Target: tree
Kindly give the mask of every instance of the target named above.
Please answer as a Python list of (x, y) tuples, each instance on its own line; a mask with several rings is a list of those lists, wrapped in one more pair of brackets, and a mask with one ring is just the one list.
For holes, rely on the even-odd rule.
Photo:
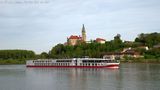
[(43, 52), (40, 54), (40, 58), (45, 59), (49, 58), (49, 55), (45, 52)]
[(154, 49), (153, 47), (153, 49), (146, 51), (144, 55), (146, 59), (160, 59), (160, 49)]
[[(104, 44), (96, 43), (98, 42), (93, 41), (90, 43), (80, 43), (74, 46), (68, 45), (58, 44), (51, 49), (49, 53), (49, 57), (52, 58), (65, 58), (82, 57), (87, 56), (91, 57), (96, 58), (102, 57), (106, 52), (120, 52), (125, 48), (131, 47), (136, 48), (138, 52), (140, 52), (143, 56), (144, 52), (146, 52), (145, 54), (147, 55), (152, 54), (147, 52), (143, 49), (137, 48), (140, 46), (144, 45), (148, 45), (152, 46), (157, 44), (160, 43), (160, 34), (158, 33), (156, 33), (146, 34), (143, 33), (139, 35), (135, 40), (136, 41), (131, 43), (128, 45), (124, 43), (126, 42), (122, 42), (121, 37), (121, 35), (119, 34), (116, 35), (113, 40), (109, 41), (108, 41)], [(155, 53), (154, 55), (156, 55)], [(154, 39), (156, 40), (153, 40)]]
[(148, 34), (141, 33), (135, 40), (135, 42), (139, 42), (143, 44), (144, 45), (148, 45), (146, 46), (153, 47), (155, 45), (159, 44), (160, 42), (160, 33), (155, 33), (157, 32)]
[(35, 58), (35, 53), (33, 51), (25, 50), (0, 50), (0, 59), (4, 60), (9, 59), (31, 59)]

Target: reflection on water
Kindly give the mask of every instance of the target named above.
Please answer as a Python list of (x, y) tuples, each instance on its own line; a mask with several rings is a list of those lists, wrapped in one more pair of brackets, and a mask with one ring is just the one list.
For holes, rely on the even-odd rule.
[(118, 69), (113, 69), (101, 68), (97, 69), (93, 68), (27, 68), (23, 65), (1, 65), (0, 68), (0, 90), (159, 90), (160, 88), (159, 84), (160, 82), (160, 69), (159, 71), (160, 65), (158, 64), (121, 64), (120, 68)]
[[(104, 79), (105, 81), (109, 78), (113, 77), (115, 78), (111, 78), (115, 81), (119, 79), (119, 70), (117, 69), (104, 69), (86, 68), (53, 68), (28, 68), (27, 70), (27, 74), (30, 76), (35, 77), (37, 78), (32, 79), (32, 84), (34, 84), (38, 82), (44, 81), (44, 76), (46, 80), (46, 82), (49, 82), (55, 85), (54, 88), (56, 85), (56, 90), (59, 89), (64, 89), (64, 88), (68, 90), (94, 90), (101, 89), (102, 86), (103, 88)], [(46, 78), (47, 76), (47, 80)], [(110, 81), (112, 81), (111, 79)]]

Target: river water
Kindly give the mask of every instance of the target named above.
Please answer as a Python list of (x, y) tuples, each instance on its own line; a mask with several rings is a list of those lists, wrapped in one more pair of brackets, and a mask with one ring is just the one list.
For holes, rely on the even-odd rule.
[(160, 90), (160, 64), (130, 64), (126, 63), (128, 64), (121, 64), (119, 69), (109, 69), (105, 68), (97, 69), (93, 69), (85, 68), (87, 69), (77, 68), (26, 68), (25, 65), (0, 65), (0, 90)]

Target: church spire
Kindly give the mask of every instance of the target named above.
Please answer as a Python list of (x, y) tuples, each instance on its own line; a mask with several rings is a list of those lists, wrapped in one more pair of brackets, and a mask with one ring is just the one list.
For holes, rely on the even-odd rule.
[(82, 41), (86, 42), (86, 32), (84, 24), (83, 23), (82, 30)]
[(84, 23), (82, 27), (82, 32), (85, 32), (85, 28)]

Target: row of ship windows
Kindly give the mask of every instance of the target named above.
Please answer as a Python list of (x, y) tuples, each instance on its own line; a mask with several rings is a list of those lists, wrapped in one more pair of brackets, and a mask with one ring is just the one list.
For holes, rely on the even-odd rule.
[[(110, 63), (113, 62), (111, 63), (116, 62), (118, 61), (114, 60), (97, 60), (99, 61), (93, 60), (84, 60), (81, 62), (86, 63), (102, 63), (102, 62), (106, 63)], [(53, 61), (51, 61), (33, 61), (33, 63), (49, 63)], [(64, 60), (60, 61), (55, 61), (58, 62), (73, 62), (71, 60), (67, 60), (63, 61)]]
[(33, 63), (35, 63), (46, 62), (46, 63), (53, 62), (51, 61), (33, 61)]
[[(35, 63), (35, 65), (46, 66), (70, 66), (70, 63)], [(80, 63), (80, 66), (100, 66), (104, 64), (101, 63)]]
[(58, 62), (73, 62), (70, 60), (58, 60), (60, 61), (55, 61)]
[(80, 66), (100, 66), (104, 64), (101, 63), (80, 63)]
[(118, 62), (115, 60), (84, 60), (81, 62), (86, 63), (109, 63)]
[(69, 66), (71, 64), (67, 63), (35, 63), (35, 65), (46, 66)]
[[(33, 60), (33, 62), (51, 62), (54, 60), (37, 60)], [(56, 60), (53, 61), (59, 62), (72, 62), (72, 60)]]

